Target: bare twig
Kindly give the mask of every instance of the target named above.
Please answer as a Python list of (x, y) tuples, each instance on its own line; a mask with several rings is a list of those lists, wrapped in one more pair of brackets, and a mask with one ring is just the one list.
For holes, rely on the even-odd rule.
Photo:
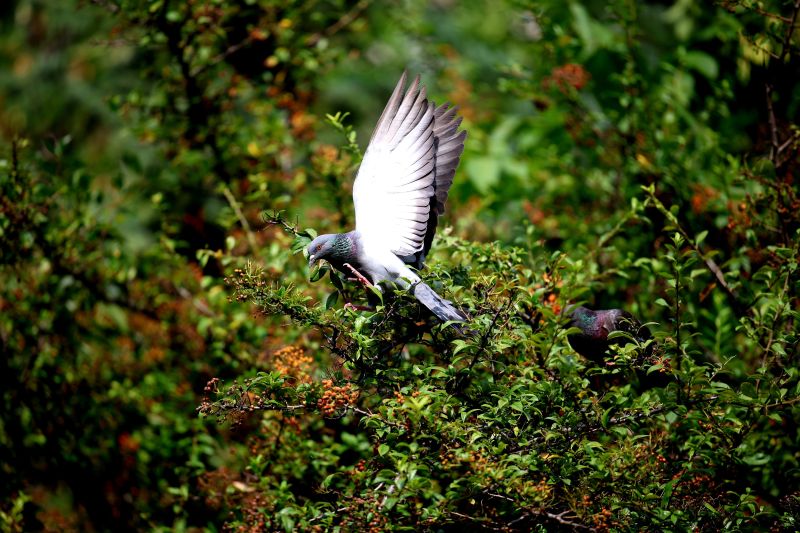
[(791, 48), (791, 40), (800, 10), (800, 0), (796, 0), (793, 9), (791, 16), (789, 17), (779, 54), (772, 57), (776, 60), (770, 63), (768, 71), (770, 77), (765, 84), (766, 101), (771, 139), (771, 145), (769, 158), (777, 170), (790, 159), (779, 160), (780, 153), (791, 145), (791, 141), (795, 138), (794, 134), (790, 135), (789, 139), (782, 143), (779, 140), (779, 136), (776, 118), (772, 102), (772, 95), (773, 87), (770, 79), (774, 79), (774, 71), (785, 59)]
[(189, 290), (184, 287), (175, 285), (175, 289), (180, 297), (186, 300), (190, 300), (197, 311), (206, 316), (211, 317), (217, 317), (217, 315), (207, 304), (207, 303), (200, 299), (195, 299), (194, 295)]
[(567, 516), (570, 512), (569, 510), (556, 514), (545, 511), (536, 511), (531, 514), (545, 518), (558, 523), (558, 524), (572, 528), (573, 530), (590, 531), (596, 531), (595, 528), (585, 525), (574, 520), (578, 517)]
[(800, 12), (800, 0), (796, 0), (790, 20), (787, 26), (783, 41), (781, 50), (779, 54), (779, 61), (782, 63), (790, 49), (791, 39), (794, 32), (794, 27), (797, 21), (798, 15)]
[(749, 7), (750, 10), (767, 18), (772, 18), (770, 19), (778, 20), (785, 23), (789, 23), (791, 19), (787, 17), (774, 13), (768, 11), (755, 5)]
[(19, 168), (19, 161), (20, 139), (16, 137), (14, 137), (11, 144), (11, 166), (10, 175), (12, 183), (17, 183), (19, 179), (20, 175)]
[[(570, 527), (574, 530), (591, 531), (596, 529), (576, 521), (576, 517), (572, 516), (568, 516), (572, 510), (567, 510), (557, 514), (544, 510), (531, 510), (525, 512), (520, 516), (507, 524), (507, 526), (512, 526), (530, 518), (543, 518), (557, 523), (561, 525)], [(500, 494), (488, 492), (484, 492), (487, 496), (515, 503), (520, 504), (523, 502), (518, 502), (514, 499)]]
[(791, 133), (793, 134), (782, 143), (778, 148), (778, 154), (779, 154), (786, 150), (792, 143), (792, 142), (797, 141), (800, 136), (800, 132), (795, 131)]
[(777, 164), (777, 160), (779, 145), (778, 134), (775, 114), (772, 103), (772, 92), (773, 88), (770, 82), (765, 83), (766, 102), (768, 114), (768, 120), (770, 128), (771, 144), (769, 158), (776, 167)]
[(227, 184), (223, 184), (223, 193), (237, 217), (237, 218), (245, 231), (250, 249), (254, 254), (257, 250), (257, 243), (249, 223), (244, 214), (239, 203), (228, 186)]
[(765, 412), (766, 411), (773, 408), (780, 407), (784, 407), (796, 404), (796, 403), (800, 402), (800, 397), (796, 397), (789, 400), (785, 400), (780, 402), (776, 402), (771, 404), (764, 405)]
[(491, 530), (496, 531), (507, 531), (507, 527), (503, 526), (498, 526), (494, 525), (489, 518), (480, 517), (475, 517), (454, 511), (449, 511), (449, 514), (460, 518), (466, 520), (480, 524), (482, 528)]

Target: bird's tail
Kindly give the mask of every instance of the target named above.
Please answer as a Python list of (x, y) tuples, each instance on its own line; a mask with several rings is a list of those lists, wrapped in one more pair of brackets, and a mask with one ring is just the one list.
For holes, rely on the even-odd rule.
[(439, 296), (436, 292), (423, 282), (419, 281), (414, 286), (413, 292), (416, 298), (439, 318), (442, 322), (453, 321), (463, 322), (468, 319), (462, 312), (457, 309), (448, 301)]

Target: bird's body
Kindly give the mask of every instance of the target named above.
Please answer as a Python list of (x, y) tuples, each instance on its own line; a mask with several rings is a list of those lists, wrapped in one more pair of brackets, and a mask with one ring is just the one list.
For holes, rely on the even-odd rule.
[(614, 344), (625, 344), (629, 341), (623, 337), (609, 340), (608, 337), (611, 332), (618, 331), (626, 332), (638, 341), (643, 342), (651, 338), (650, 330), (641, 324), (631, 313), (620, 309), (598, 310), (594, 311), (582, 306), (578, 306), (570, 310), (571, 321), (569, 326), (579, 328), (581, 332), (568, 335), (568, 341), (575, 351), (591, 360), (600, 361), (604, 358), (609, 347)]
[(412, 287), (416, 298), (444, 321), (464, 321), (464, 315), (426, 285), (412, 268), (420, 269), (430, 248), (439, 218), (443, 212), (449, 190), (463, 149), (466, 132), (458, 130), (461, 120), (449, 104), (437, 106), (427, 99), (425, 90), (416, 78), (405, 93), (406, 77), (404, 72), (375, 128), (354, 184), (353, 193), (356, 215), (356, 230), (347, 233), (320, 235), (308, 245), (309, 265), (324, 258), (337, 269), (348, 274), (348, 264), (375, 284), (395, 284), (405, 288)]

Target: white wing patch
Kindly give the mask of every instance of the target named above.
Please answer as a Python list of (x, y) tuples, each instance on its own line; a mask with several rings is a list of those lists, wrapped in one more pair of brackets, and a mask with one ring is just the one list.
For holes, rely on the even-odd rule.
[(353, 191), (356, 215), (356, 228), (362, 237), (374, 243), (381, 243), (385, 248), (400, 256), (416, 253), (423, 249), (434, 194), (435, 164), (434, 105), (428, 101), (424, 87), (420, 87), (418, 76), (411, 84), (404, 96), (406, 74), (404, 72), (376, 126), (356, 178)]

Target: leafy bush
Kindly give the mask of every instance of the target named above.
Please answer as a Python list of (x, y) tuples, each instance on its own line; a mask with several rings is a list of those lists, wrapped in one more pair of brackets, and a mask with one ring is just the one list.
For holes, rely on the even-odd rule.
[[(800, 220), (797, 183), (798, 149), (797, 4), (740, 0), (711, 4), (626, 2), (404, 3), (400, 6), (338, 2), (181, 2), (162, 0), (45, 4), (21, 0), (1, 9), (0, 130), (0, 333), (3, 416), (0, 431), (3, 483), (0, 519), (4, 530), (56, 529), (412, 530), (794, 530), (800, 519), (798, 339)], [(367, 133), (403, 67), (422, 71), (433, 96), (460, 104), (470, 136), (450, 201), (423, 278), (472, 317), (466, 333), (441, 324), (404, 291), (384, 294), (373, 311), (352, 311), (344, 302), (364, 303), (365, 292), (325, 267), (308, 275), (301, 251), (318, 230), (336, 231), (353, 224), (350, 181), (360, 158), (358, 135)], [(654, 339), (624, 339), (599, 360), (584, 359), (570, 345), (569, 311), (578, 303), (593, 308), (624, 308), (647, 323)]]

